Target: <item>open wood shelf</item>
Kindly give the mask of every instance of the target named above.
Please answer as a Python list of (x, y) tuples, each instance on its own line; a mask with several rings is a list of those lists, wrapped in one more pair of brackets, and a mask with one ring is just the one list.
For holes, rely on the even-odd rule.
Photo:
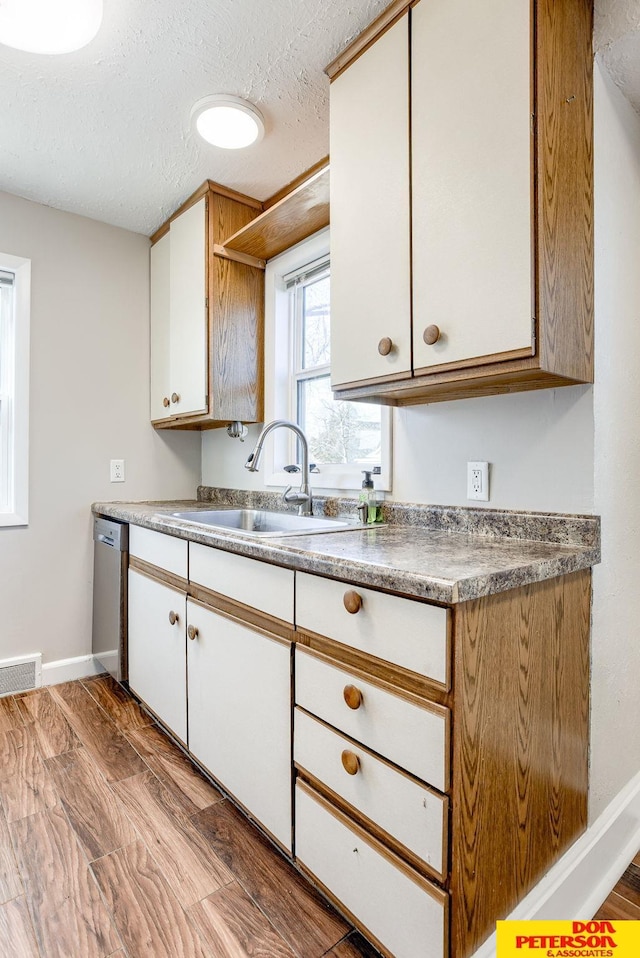
[(329, 224), (329, 162), (327, 158), (306, 177), (244, 227), (235, 233), (213, 251), (217, 255), (263, 266), (266, 261), (301, 241)]

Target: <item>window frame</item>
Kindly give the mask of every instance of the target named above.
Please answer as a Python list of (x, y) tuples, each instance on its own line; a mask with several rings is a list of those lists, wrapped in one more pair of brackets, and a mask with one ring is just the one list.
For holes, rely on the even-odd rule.
[(3, 367), (0, 371), (0, 389), (4, 386), (4, 392), (0, 392), (0, 446), (2, 450), (2, 468), (0, 472), (0, 527), (28, 526), (29, 484), (29, 377), (31, 264), (29, 259), (0, 252), (0, 270), (14, 274), (13, 307), (10, 314), (0, 317), (0, 341)]
[[(272, 358), (272, 379), (268, 377), (266, 394), (268, 419), (285, 419), (296, 422), (297, 401), (294, 390), (297, 386), (294, 375), (295, 361), (295, 327), (291, 281), (296, 275), (312, 269), (324, 260), (329, 261), (329, 230), (325, 229), (267, 262), (265, 281), (266, 303), (266, 336), (267, 356)], [(291, 430), (277, 430), (266, 447), (264, 481), (267, 486), (295, 485), (296, 475), (284, 471), (281, 464), (297, 462), (296, 439)], [(311, 478), (312, 488), (319, 490), (354, 491), (362, 488), (363, 463), (347, 464), (319, 464), (320, 472), (314, 472)], [(375, 487), (385, 491), (391, 491), (392, 447), (392, 412), (389, 407), (381, 406), (382, 437), (381, 448), (381, 474), (375, 477)]]

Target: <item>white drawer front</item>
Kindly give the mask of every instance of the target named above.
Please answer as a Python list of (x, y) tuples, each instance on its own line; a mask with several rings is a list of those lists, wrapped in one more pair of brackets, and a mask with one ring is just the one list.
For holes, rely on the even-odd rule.
[[(294, 749), (295, 762), (306, 770), (421, 859), (441, 878), (445, 874), (444, 850), (447, 799), (402, 774), (363, 748), (358, 746), (297, 708), (295, 718)], [(356, 774), (349, 774), (343, 766), (341, 756), (345, 750), (358, 757), (358, 768)]]
[[(448, 629), (448, 611), (443, 608), (299, 572), (296, 582), (296, 627), (321, 634), (339, 642), (428, 677), (448, 688), (449, 684)], [(357, 612), (351, 614), (345, 609), (344, 595), (353, 591), (360, 597), (361, 605)]]
[(182, 578), (187, 579), (188, 575), (188, 545), (187, 541), (142, 527), (130, 525), (129, 548), (130, 554)]
[(296, 857), (396, 958), (444, 958), (446, 918), (446, 895), (434, 887), (432, 894), (421, 884), (413, 880), (298, 785), (296, 791)]
[[(296, 647), (296, 703), (375, 751), (442, 791), (446, 791), (448, 786), (448, 764), (447, 760), (449, 717), (448, 709), (438, 706), (424, 707), (352, 675), (346, 670), (324, 661)], [(344, 699), (344, 688), (352, 684), (360, 691), (362, 700), (358, 709), (349, 708)]]
[(293, 623), (294, 583), (294, 571), (192, 542), (190, 546), (190, 581), (282, 620)]

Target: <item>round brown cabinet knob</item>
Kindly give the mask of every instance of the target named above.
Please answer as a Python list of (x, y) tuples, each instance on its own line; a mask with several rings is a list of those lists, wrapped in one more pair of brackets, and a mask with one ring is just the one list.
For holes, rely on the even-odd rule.
[(194, 640), (197, 638), (199, 633), (197, 627), (191, 625), (188, 627), (187, 634), (189, 639)]
[(344, 607), (349, 614), (357, 614), (362, 607), (362, 598), (355, 590), (350, 590), (344, 593), (343, 600)]
[(170, 399), (168, 397), (164, 397), (163, 400), (163, 405), (165, 408), (169, 407), (170, 403)]
[(355, 775), (358, 773), (360, 766), (360, 762), (358, 756), (350, 750), (344, 750), (341, 754), (341, 759), (343, 767), (349, 775)]
[(436, 325), (429, 325), (424, 331), (423, 335), (423, 339), (426, 345), (434, 345), (440, 339), (441, 333), (439, 327)]
[(384, 337), (379, 341), (378, 346), (378, 351), (381, 356), (385, 356), (389, 355), (392, 350), (393, 346), (392, 340), (388, 337)]
[(172, 611), (169, 612), (169, 621), (171, 625), (175, 625), (179, 620), (179, 615), (172, 610)]
[(357, 710), (362, 705), (362, 693), (358, 688), (352, 685), (346, 685), (343, 691), (343, 698), (348, 707), (353, 710)]
[(180, 398), (179, 393), (178, 395), (175, 391), (171, 396), (171, 402), (175, 404), (179, 402)]

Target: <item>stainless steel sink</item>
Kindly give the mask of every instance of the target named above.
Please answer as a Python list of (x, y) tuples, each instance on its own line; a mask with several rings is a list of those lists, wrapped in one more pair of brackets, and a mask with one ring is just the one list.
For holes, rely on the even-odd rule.
[(333, 519), (254, 509), (204, 509), (200, 510), (172, 512), (169, 517), (208, 528), (239, 532), (243, 534), (258, 537), (275, 537), (344, 531), (362, 526), (356, 520), (342, 519)]

